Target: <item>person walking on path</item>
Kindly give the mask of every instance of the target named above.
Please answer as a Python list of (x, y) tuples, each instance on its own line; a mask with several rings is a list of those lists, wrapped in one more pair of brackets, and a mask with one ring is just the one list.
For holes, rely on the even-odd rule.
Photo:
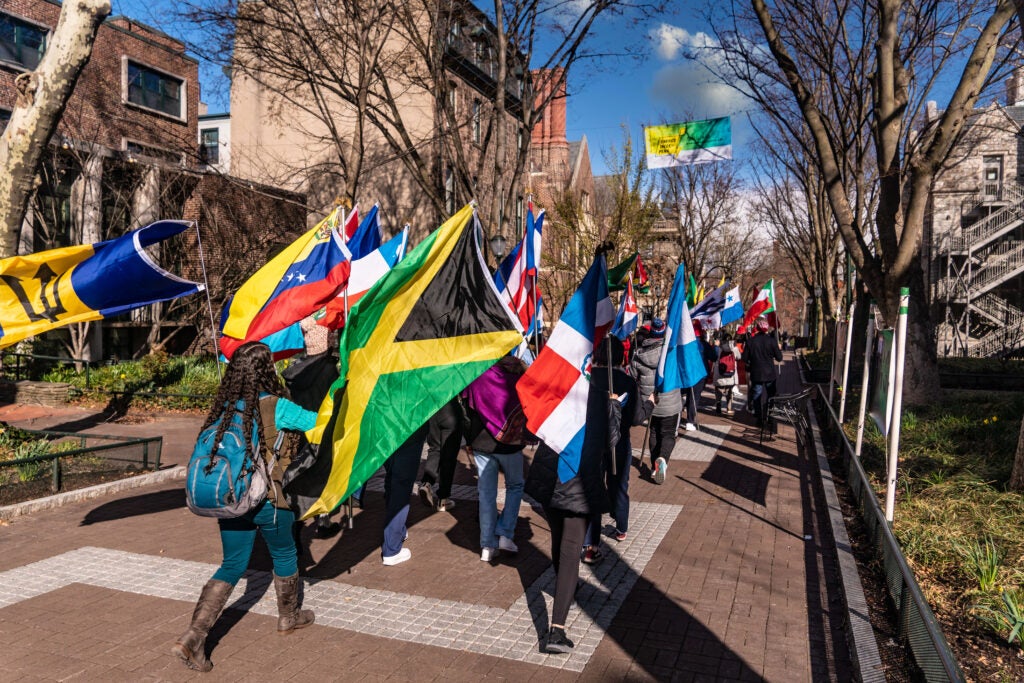
[(422, 479), (419, 485), (419, 492), (425, 504), (439, 511), (447, 511), (455, 508), (455, 502), (451, 497), (451, 489), (463, 438), (463, 410), (459, 398), (455, 396), (428, 420), (427, 453)]
[(746, 365), (752, 388), (749, 399), (749, 409), (754, 413), (757, 426), (763, 427), (766, 417), (768, 400), (777, 394), (777, 373), (775, 363), (783, 360), (782, 352), (774, 336), (770, 334), (770, 325), (763, 315), (756, 320), (756, 334), (748, 340), (745, 346), (742, 359)]
[(738, 365), (737, 351), (729, 334), (724, 333), (718, 348), (718, 358), (713, 367), (713, 376), (715, 395), (715, 411), (717, 415), (722, 415), (723, 409), (726, 416), (734, 416), (733, 406), (734, 390), (737, 384)]
[(559, 454), (542, 441), (538, 447), (530, 467), (524, 491), (542, 505), (550, 527), (552, 563), (557, 575), (550, 627), (543, 640), (543, 651), (550, 653), (569, 653), (575, 645), (565, 632), (566, 619), (575, 595), (583, 546), (589, 521), (593, 515), (601, 514), (610, 510), (604, 479), (605, 453), (608, 437), (608, 393), (590, 384), (583, 441), (578, 473), (566, 481), (560, 481), (558, 475)]
[[(674, 447), (682, 404), (681, 393), (679, 388), (671, 391), (657, 394), (653, 412), (650, 418), (649, 445), (651, 456), (653, 481), (658, 484), (663, 483), (667, 472), (667, 462)], [(646, 401), (655, 391), (655, 381), (663, 344), (666, 327), (665, 322), (658, 317), (652, 320), (650, 336), (638, 341), (638, 345), (634, 355), (633, 366), (642, 400)]]
[[(295, 517), (281, 490), (281, 476), (289, 464), (287, 457), (278, 459), (271, 474), (272, 484), (263, 503), (241, 517), (217, 519), (223, 550), (222, 564), (203, 587), (188, 628), (172, 647), (172, 653), (191, 669), (208, 673), (213, 667), (204, 651), (208, 632), (220, 615), (232, 591), (248, 566), (257, 531), (262, 535), (273, 561), (273, 579), (277, 597), (279, 616), (277, 628), (279, 634), (286, 634), (314, 623), (313, 611), (298, 608), (299, 581), (296, 548), (292, 533)], [(274, 443), (278, 430), (304, 431), (314, 426), (316, 414), (305, 410), (287, 399), (287, 390), (276, 373), (270, 349), (262, 343), (251, 342), (241, 346), (234, 354), (203, 426), (203, 431), (221, 421), (215, 443), (220, 441), (230, 421), (230, 413), (240, 401), (245, 406), (242, 421), (243, 434), (253, 433), (253, 420), (257, 421), (258, 444), (246, 439), (245, 447), (250, 458), (264, 457), (273, 462), (268, 444)], [(257, 406), (258, 410), (247, 410), (247, 406)]]
[[(523, 450), (526, 440), (525, 418), (515, 385), (526, 369), (525, 363), (512, 356), (506, 356), (467, 387), (463, 394), (469, 425), (466, 436), (478, 473), (478, 488), (481, 561), (490, 562), (501, 551), (513, 554), (519, 552), (514, 537), (524, 489), (524, 463)], [(505, 500), (500, 516), (497, 507), (497, 490), (499, 470), (504, 474)]]
[[(618, 434), (610, 434), (609, 439), (617, 437), (611, 447), (610, 457), (614, 457), (614, 466), (605, 466), (606, 485), (611, 503), (611, 515), (615, 521), (615, 541), (626, 541), (629, 524), (629, 479), (632, 461), (632, 446), (630, 438), (630, 427), (641, 424), (650, 417), (655, 406), (651, 396), (641, 398), (638, 382), (624, 370), (625, 355), (623, 343), (615, 337), (610, 337), (612, 374), (612, 389), (608, 399), (615, 400), (625, 396), (625, 402), (622, 406)], [(595, 389), (608, 392), (608, 340), (595, 349), (591, 381)], [(592, 518), (588, 536), (588, 548), (582, 561), (593, 564), (600, 560), (599, 546), (601, 526), (600, 516)]]
[(428, 429), (429, 422), (420, 426), (384, 463), (385, 473), (385, 526), (383, 531), (382, 552), (382, 561), (385, 566), (393, 566), (411, 559), (411, 551), (402, 545), (408, 537), (407, 522), (411, 498), (422, 452)]

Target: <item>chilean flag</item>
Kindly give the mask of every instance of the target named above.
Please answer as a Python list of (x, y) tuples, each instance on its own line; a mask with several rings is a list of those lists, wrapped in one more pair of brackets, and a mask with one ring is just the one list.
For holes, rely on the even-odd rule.
[(627, 284), (620, 303), (620, 308), (615, 320), (611, 333), (620, 339), (624, 340), (637, 329), (639, 310), (634, 295), (634, 289), (632, 275), (627, 278)]
[(347, 283), (350, 272), (350, 255), (335, 227), (338, 209), (337, 207), (329, 216), (286, 248), (249, 278), (235, 294), (224, 312), (222, 323), (221, 351), (229, 360), (237, 348), (246, 342), (259, 340), (281, 330), (313, 313), (333, 298)]
[(559, 454), (558, 475), (560, 481), (567, 481), (577, 475), (583, 446), (593, 350), (604, 338), (610, 329), (615, 312), (608, 293), (607, 268), (604, 255), (598, 255), (579, 287), (570, 300), (547, 343), (517, 384), (517, 389), (527, 420), (527, 428)]
[(541, 297), (536, 281), (539, 268), (542, 239), (542, 230), (545, 213), (542, 209), (535, 219), (532, 204), (528, 208), (524, 238), (512, 251), (500, 265), (493, 279), (500, 292), (504, 292), (513, 311), (517, 314), (524, 329), (530, 329), (532, 320), (536, 317), (537, 303)]

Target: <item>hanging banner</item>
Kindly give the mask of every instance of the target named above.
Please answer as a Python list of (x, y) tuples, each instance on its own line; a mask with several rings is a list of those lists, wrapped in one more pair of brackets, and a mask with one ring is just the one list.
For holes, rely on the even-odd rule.
[(834, 387), (838, 387), (841, 391), (845, 389), (843, 382), (843, 376), (846, 365), (846, 348), (847, 330), (850, 324), (847, 320), (837, 320), (835, 326), (834, 349), (834, 357), (832, 367), (831, 381)]
[(647, 168), (666, 168), (718, 161), (732, 158), (731, 121), (729, 117), (644, 127)]
[(884, 329), (879, 331), (877, 338), (878, 347), (876, 356), (879, 360), (875, 368), (874, 388), (872, 394), (870, 414), (883, 436), (888, 433), (891, 412), (890, 408), (893, 385), (895, 356), (893, 352), (894, 329)]

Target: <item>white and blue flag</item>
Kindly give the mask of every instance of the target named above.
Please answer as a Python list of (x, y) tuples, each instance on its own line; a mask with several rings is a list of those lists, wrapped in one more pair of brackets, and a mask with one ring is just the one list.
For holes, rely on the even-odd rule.
[(740, 298), (738, 287), (734, 287), (725, 294), (725, 304), (720, 315), (721, 319), (721, 325), (723, 326), (742, 319), (744, 314), (743, 307)]
[(669, 299), (665, 338), (657, 371), (655, 388), (657, 392), (662, 393), (693, 386), (706, 376), (706, 370), (700, 348), (686, 302), (685, 265), (679, 264)]

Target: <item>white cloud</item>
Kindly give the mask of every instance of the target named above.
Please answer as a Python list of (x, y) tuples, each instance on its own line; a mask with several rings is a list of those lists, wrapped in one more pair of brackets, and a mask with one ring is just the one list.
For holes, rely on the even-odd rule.
[(706, 33), (702, 32), (691, 33), (684, 28), (663, 23), (650, 31), (649, 36), (654, 44), (655, 52), (659, 58), (665, 61), (672, 61), (681, 55), (692, 58), (699, 51), (717, 47), (717, 41)]
[(720, 80), (709, 70), (699, 62), (686, 62), (686, 63), (667, 65), (654, 74), (650, 92), (651, 99), (662, 108), (675, 114), (714, 117), (735, 113), (749, 107), (749, 102), (743, 94)]

